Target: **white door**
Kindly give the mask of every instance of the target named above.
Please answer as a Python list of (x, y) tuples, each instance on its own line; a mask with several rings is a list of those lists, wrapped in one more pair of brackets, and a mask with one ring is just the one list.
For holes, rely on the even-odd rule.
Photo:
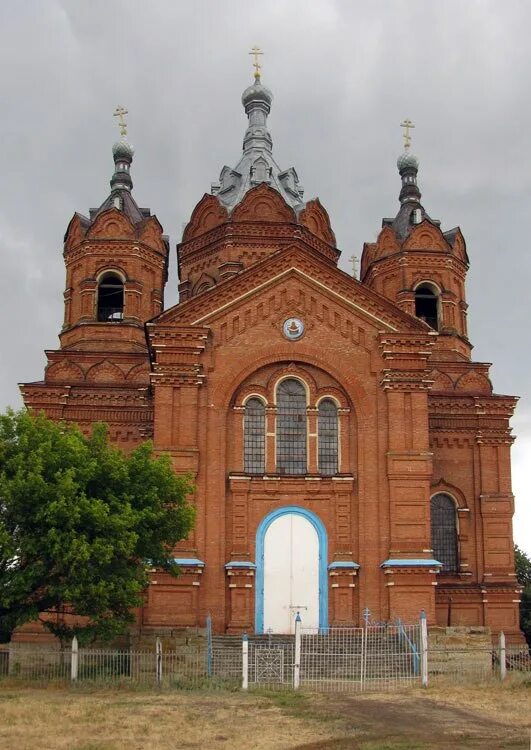
[(287, 513), (275, 519), (267, 529), (264, 541), (264, 633), (270, 629), (275, 633), (293, 633), (296, 611), (300, 612), (303, 628), (319, 628), (319, 542), (317, 533), (313, 525), (303, 516), (293, 513)]

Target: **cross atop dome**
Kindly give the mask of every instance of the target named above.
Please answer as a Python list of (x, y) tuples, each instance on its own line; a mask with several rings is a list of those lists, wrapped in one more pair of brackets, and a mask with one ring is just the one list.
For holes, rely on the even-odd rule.
[(411, 120), (406, 119), (402, 122), (400, 127), (404, 128), (403, 139), (404, 137), (404, 147), (406, 150), (410, 148), (412, 138), (410, 134), (410, 129), (414, 129), (415, 127)]
[(126, 108), (120, 105), (113, 112), (113, 117), (118, 118), (117, 122), (121, 138), (112, 145), (112, 152), (114, 163), (114, 172), (110, 180), (111, 192), (99, 208), (90, 209), (90, 220), (92, 221), (102, 212), (112, 207), (120, 210), (135, 224), (143, 220), (150, 215), (149, 209), (139, 208), (131, 193), (133, 186), (131, 174), (131, 168), (134, 155), (134, 147), (127, 139), (127, 123), (124, 117), (129, 113)]
[(124, 118), (125, 115), (128, 114), (128, 110), (123, 107), (122, 105), (117, 106), (113, 116), (119, 118), (118, 123), (120, 131), (120, 135), (124, 138), (127, 134), (127, 124)]
[(216, 195), (221, 204), (230, 211), (240, 202), (245, 194), (257, 184), (266, 183), (279, 192), (287, 203), (298, 212), (304, 207), (303, 196), (304, 192), (294, 167), (282, 171), (273, 157), (273, 143), (268, 127), (267, 118), (270, 112), (273, 99), (273, 93), (261, 83), (261, 66), (259, 60), (263, 53), (257, 45), (248, 53), (254, 57), (254, 82), (243, 91), (242, 102), (249, 121), (243, 142), (243, 154), (234, 168), (224, 166), (220, 174), (219, 182), (213, 183), (211, 189), (212, 194)]
[(253, 66), (255, 69), (254, 77), (256, 82), (259, 82), (261, 73), (260, 72), (262, 67), (259, 62), (259, 56), (263, 56), (264, 53), (261, 51), (259, 47), (255, 45), (248, 54), (254, 56)]

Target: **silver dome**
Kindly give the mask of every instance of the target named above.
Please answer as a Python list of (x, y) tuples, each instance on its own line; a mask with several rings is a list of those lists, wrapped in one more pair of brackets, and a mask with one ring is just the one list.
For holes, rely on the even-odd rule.
[(264, 86), (257, 80), (254, 84), (245, 89), (242, 95), (242, 103), (244, 107), (254, 101), (262, 101), (270, 106), (273, 99), (273, 94), (268, 88)]
[(398, 157), (397, 161), (397, 165), (399, 172), (407, 168), (411, 168), (417, 170), (419, 165), (418, 159), (415, 155), (410, 152), (406, 150)]
[(123, 158), (132, 159), (134, 152), (134, 148), (129, 142), (124, 139), (115, 142), (112, 148), (113, 158), (114, 156), (115, 160), (121, 157)]

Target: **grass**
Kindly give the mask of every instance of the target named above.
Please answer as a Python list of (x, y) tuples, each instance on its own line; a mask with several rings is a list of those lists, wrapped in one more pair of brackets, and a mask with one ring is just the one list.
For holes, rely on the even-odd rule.
[(248, 694), (219, 687), (215, 690), (169, 690), (133, 689), (123, 686), (103, 689), (93, 685), (39, 688), (0, 682), (0, 748), (7, 750), (134, 750), (214, 750), (220, 748), (234, 750), (367, 750), (446, 750), (450, 748), (492, 750), (529, 748), (529, 686), (512, 683), (482, 686), (434, 687), (427, 690), (412, 689), (405, 692), (356, 695), (295, 693), (291, 691), (252, 691)]

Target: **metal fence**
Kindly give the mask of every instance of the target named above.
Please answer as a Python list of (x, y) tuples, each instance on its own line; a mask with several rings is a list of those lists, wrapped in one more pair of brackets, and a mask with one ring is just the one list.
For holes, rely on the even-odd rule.
[(431, 683), (438, 680), (463, 681), (503, 680), (511, 673), (531, 677), (531, 656), (527, 646), (506, 646), (503, 633), (497, 646), (428, 645), (426, 621), (422, 619), (418, 624), (408, 626), (398, 623), (357, 628), (332, 628), (305, 631), (298, 620), (293, 636), (212, 636), (173, 648), (165, 647), (159, 638), (152, 650), (78, 648), (75, 638), (69, 649), (12, 644), (0, 647), (0, 680), (16, 680), (83, 683), (92, 682), (138, 684), (185, 688), (216, 687), (273, 688), (352, 692), (398, 688)]
[(421, 682), (421, 625), (405, 626), (398, 624), (356, 628), (331, 628), (315, 633), (302, 630), (301, 641), (300, 685), (314, 690), (337, 691), (363, 691), (389, 688)]

